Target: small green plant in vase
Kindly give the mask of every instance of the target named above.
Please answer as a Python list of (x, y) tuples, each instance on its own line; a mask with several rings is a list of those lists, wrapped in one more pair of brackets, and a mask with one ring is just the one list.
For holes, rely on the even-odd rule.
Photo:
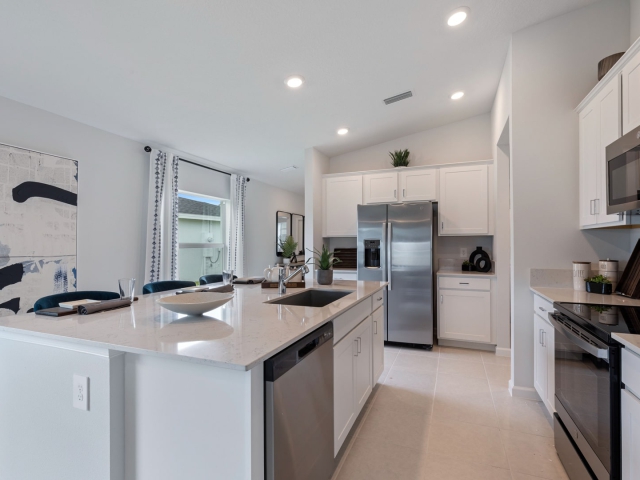
[(313, 254), (313, 258), (310, 258), (307, 263), (312, 263), (316, 268), (316, 280), (318, 284), (325, 285), (330, 285), (333, 281), (333, 272), (332, 267), (337, 263), (341, 262), (340, 258), (335, 257), (333, 252), (329, 252), (329, 251), (324, 243), (321, 251), (314, 249), (306, 249)]
[(408, 158), (410, 153), (408, 149), (403, 150), (397, 150), (393, 152), (389, 152), (389, 155), (392, 159), (391, 163), (393, 167), (407, 167), (410, 162)]
[(462, 271), (475, 271), (476, 269), (474, 265), (469, 262), (470, 261), (465, 260), (462, 264)]
[(290, 263), (291, 258), (294, 256), (297, 250), (298, 244), (293, 238), (292, 236), (288, 236), (284, 242), (280, 242), (278, 245), (282, 252), (283, 259), (285, 264)]
[(600, 294), (607, 295), (612, 293), (612, 284), (610, 280), (606, 276), (602, 275), (596, 275), (585, 280), (586, 284), (586, 291), (590, 293), (595, 293)]

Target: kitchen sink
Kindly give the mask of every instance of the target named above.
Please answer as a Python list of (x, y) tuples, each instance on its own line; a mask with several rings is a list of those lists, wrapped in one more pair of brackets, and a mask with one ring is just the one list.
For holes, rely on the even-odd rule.
[(323, 307), (340, 299), (354, 292), (353, 291), (343, 290), (333, 290), (309, 289), (302, 292), (294, 294), (267, 302), (266, 303), (285, 305), (311, 307)]

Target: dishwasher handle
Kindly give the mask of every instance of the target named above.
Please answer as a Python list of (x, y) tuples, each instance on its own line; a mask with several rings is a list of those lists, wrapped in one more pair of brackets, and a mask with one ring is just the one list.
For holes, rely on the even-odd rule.
[(328, 322), (306, 336), (275, 355), (264, 362), (264, 378), (265, 382), (274, 382), (283, 375), (311, 355), (328, 342), (332, 344), (333, 336), (333, 322)]

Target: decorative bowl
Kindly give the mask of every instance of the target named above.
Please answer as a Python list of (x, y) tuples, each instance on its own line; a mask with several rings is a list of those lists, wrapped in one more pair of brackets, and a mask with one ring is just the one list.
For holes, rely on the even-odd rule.
[(190, 293), (178, 295), (171, 295), (158, 299), (157, 302), (161, 307), (177, 313), (188, 315), (201, 315), (207, 312), (215, 309), (227, 303), (233, 298), (233, 294), (229, 293), (201, 292), (196, 293)]

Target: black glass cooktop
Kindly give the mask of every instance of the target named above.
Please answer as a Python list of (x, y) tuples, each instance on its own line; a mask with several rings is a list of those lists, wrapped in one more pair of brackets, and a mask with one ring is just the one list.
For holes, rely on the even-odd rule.
[(640, 307), (600, 305), (594, 304), (573, 303), (557, 302), (553, 304), (557, 310), (596, 335), (600, 338), (606, 341), (611, 341), (611, 333), (625, 333), (640, 334)]

